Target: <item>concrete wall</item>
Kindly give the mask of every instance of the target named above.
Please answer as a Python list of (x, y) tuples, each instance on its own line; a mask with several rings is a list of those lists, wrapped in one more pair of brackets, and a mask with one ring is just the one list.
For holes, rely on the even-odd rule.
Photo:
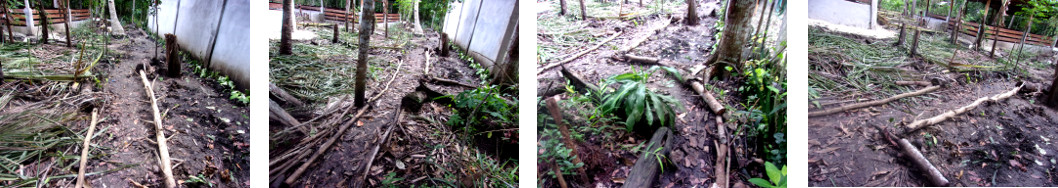
[(821, 20), (837, 24), (862, 28), (873, 28), (871, 24), (871, 6), (842, 0), (808, 0), (809, 6), (808, 14), (811, 19)]
[(453, 3), (452, 8), (445, 18), (443, 31), (448, 34), (454, 43), (458, 45), (480, 54), (491, 61), (498, 61), (508, 51), (509, 45), (515, 32), (515, 29), (518, 24), (517, 16), (518, 12), (517, 4), (515, 0), (467, 0), (462, 3)]
[[(236, 82), (239, 87), (248, 88), (249, 84), (250, 70), (249, 51), (250, 29), (249, 0), (227, 0), (227, 7), (222, 9), (225, 0), (168, 0), (159, 5), (159, 14), (157, 20), (151, 17), (149, 21), (150, 30), (163, 35), (167, 33), (172, 33), (176, 35), (181, 48), (196, 57), (212, 63), (208, 67), (226, 75)], [(159, 24), (157, 28), (153, 28), (156, 21)], [(216, 45), (212, 42), (216, 38)], [(223, 20), (220, 19), (223, 13)], [(216, 37), (213, 32), (217, 32)], [(211, 58), (211, 49), (213, 54)]]

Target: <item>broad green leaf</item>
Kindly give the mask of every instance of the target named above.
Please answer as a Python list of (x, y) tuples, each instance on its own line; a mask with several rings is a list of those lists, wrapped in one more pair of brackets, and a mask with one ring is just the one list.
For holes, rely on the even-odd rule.
[(771, 182), (776, 182), (776, 183), (780, 181), (782, 177), (781, 172), (775, 165), (769, 162), (766, 162), (765, 165), (766, 171)]
[(752, 178), (748, 180), (748, 181), (758, 186), (763, 187), (774, 187), (768, 181), (760, 178)]

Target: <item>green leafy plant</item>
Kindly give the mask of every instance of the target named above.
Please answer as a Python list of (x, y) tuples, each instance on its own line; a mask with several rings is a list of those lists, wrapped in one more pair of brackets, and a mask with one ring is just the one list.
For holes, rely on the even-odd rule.
[(379, 187), (385, 187), (389, 188), (398, 187), (397, 185), (396, 187), (396, 183), (402, 180), (403, 180), (403, 178), (397, 177), (395, 172), (389, 172), (381, 181), (381, 186)]
[(213, 185), (211, 181), (206, 178), (205, 177), (203, 174), (199, 174), (195, 176), (190, 176), (189, 175), (188, 180), (185, 181), (184, 184), (205, 184), (209, 186), (209, 187), (213, 187)]
[[(462, 92), (454, 96), (445, 96), (452, 97), (454, 103), (452, 106), (456, 112), (449, 117), (448, 125), (454, 127), (463, 127), (464, 132), (471, 135), (479, 133), (479, 128), (486, 128), (491, 130), (481, 130), (488, 131), (509, 128), (517, 121), (517, 107), (513, 104), (508, 104), (497, 86), (484, 86), (479, 88)], [(503, 140), (511, 140), (512, 142), (518, 140), (513, 138), (516, 134), (511, 134)], [(467, 125), (476, 125), (474, 126), (465, 126)]]
[(770, 161), (781, 163), (785, 159), (786, 149), (785, 133), (786, 129), (786, 100), (785, 61), (774, 62), (767, 60), (750, 60), (745, 63), (742, 69), (746, 84), (737, 89), (746, 95), (746, 101), (742, 104), (746, 109), (738, 112), (741, 116), (745, 117), (750, 128), (749, 135), (759, 142), (762, 147), (758, 147), (757, 154), (766, 155)]
[[(558, 130), (556, 125), (552, 123), (545, 123), (551, 117), (541, 113), (538, 117), (538, 124), (545, 126), (539, 129), (540, 133), (540, 137), (548, 139), (541, 139), (540, 146), (543, 150), (543, 153), (539, 155), (538, 160), (539, 158), (538, 164), (550, 164), (553, 162), (557, 164), (560, 168), (561, 173), (564, 175), (576, 175), (576, 168), (580, 168), (585, 164), (581, 163), (573, 163), (574, 159), (578, 157), (572, 153), (572, 149), (568, 148), (561, 140), (561, 134)], [(553, 171), (549, 170), (546, 175), (557, 178)]]
[(598, 109), (605, 113), (623, 113), (624, 121), (626, 128), (631, 131), (633, 127), (637, 124), (643, 123), (650, 126), (668, 126), (674, 123), (675, 117), (675, 111), (672, 106), (674, 105), (678, 108), (682, 108), (682, 104), (673, 97), (656, 93), (653, 89), (647, 88), (646, 82), (653, 73), (660, 69), (666, 70), (682, 80), (679, 74), (675, 69), (668, 67), (660, 67), (654, 66), (644, 71), (638, 71), (634, 66), (632, 72), (616, 75), (606, 79), (604, 83), (604, 87), (608, 87), (613, 84), (621, 84), (616, 90), (605, 95)]
[(769, 179), (767, 180), (760, 178), (752, 178), (748, 180), (750, 182), (758, 186), (766, 188), (786, 188), (787, 170), (786, 166), (783, 166), (781, 170), (776, 167), (775, 165), (770, 162), (765, 162), (765, 166), (767, 175)]

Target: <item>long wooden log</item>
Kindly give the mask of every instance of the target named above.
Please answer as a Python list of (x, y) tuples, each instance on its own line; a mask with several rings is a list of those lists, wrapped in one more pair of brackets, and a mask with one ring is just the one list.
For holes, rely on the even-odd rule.
[(951, 118), (955, 116), (966, 112), (975, 108), (981, 104), (988, 101), (997, 102), (1004, 99), (1008, 98), (1014, 95), (1021, 89), (1023, 85), (1021, 85), (1009, 91), (1002, 93), (989, 97), (980, 98), (976, 100), (972, 103), (966, 106), (961, 107), (957, 109), (948, 111), (939, 115), (926, 119), (918, 120), (908, 124), (908, 128), (913, 129), (917, 129), (922, 127), (931, 125), (939, 123)]
[(270, 121), (275, 121), (279, 122), (285, 126), (298, 126), (302, 124), (294, 118), (281, 107), (273, 100), (269, 99), (269, 117)]
[(306, 105), (304, 103), (281, 88), (272, 83), (269, 83), (269, 93), (273, 99), (277, 100), (282, 103), (288, 105), (292, 105), (298, 107)]
[(161, 167), (165, 180), (166, 187), (173, 188), (177, 186), (172, 174), (172, 166), (168, 149), (166, 142), (167, 140), (164, 134), (164, 128), (157, 104), (157, 101), (154, 94), (152, 86), (143, 70), (138, 70), (147, 92), (147, 96), (151, 99), (152, 109), (156, 131), (156, 136), (159, 152), (162, 167)]
[(657, 159), (657, 155), (666, 156), (671, 149), (673, 138), (672, 132), (666, 127), (661, 127), (656, 131), (647, 145), (647, 147), (642, 153), (631, 170), (623, 187), (628, 188), (653, 187), (654, 181), (658, 175), (661, 167)]
[(809, 112), (809, 117), (822, 116), (854, 109), (856, 109), (888, 103), (899, 99), (908, 97), (921, 95), (927, 93), (934, 91), (940, 88), (942, 86), (932, 86), (913, 92), (901, 94), (884, 99), (871, 101), (843, 106), (820, 111)]
[(590, 48), (573, 55), (561, 61), (547, 65), (543, 67), (537, 71), (537, 75), (541, 74), (546, 71), (552, 68), (560, 66), (564, 64), (572, 61), (579, 58), (579, 57), (591, 52), (605, 44), (615, 39), (624, 32), (618, 32), (610, 37), (600, 42), (596, 45)]
[(723, 114), (726, 112), (726, 108), (714, 97), (710, 91), (707, 91), (702, 83), (696, 80), (690, 80), (686, 82), (688, 82), (691, 86), (703, 99), (707, 104), (712, 111), (716, 114)]
[(929, 181), (935, 186), (941, 187), (948, 186), (949, 182), (938, 169), (929, 162), (916, 147), (915, 147), (906, 139), (900, 139), (899, 143), (903, 151), (919, 169), (927, 173), (923, 174), (928, 177)]
[(90, 152), (90, 147), (91, 139), (94, 133), (95, 127), (97, 124), (97, 116), (98, 112), (93, 110), (92, 115), (92, 119), (90, 123), (90, 126), (86, 135), (85, 135), (82, 147), (82, 151), (81, 156), (79, 160), (80, 161), (80, 165), (79, 169), (76, 183), (75, 188), (82, 188), (85, 184), (84, 176), (86, 169), (86, 165), (88, 157), (88, 153)]
[(931, 82), (927, 81), (895, 81), (896, 86), (897, 85), (904, 86), (931, 86), (932, 84)]

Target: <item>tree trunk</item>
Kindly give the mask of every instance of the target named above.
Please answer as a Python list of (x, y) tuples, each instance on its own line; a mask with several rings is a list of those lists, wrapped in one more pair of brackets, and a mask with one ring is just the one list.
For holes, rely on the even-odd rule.
[(72, 39), (70, 31), (70, 25), (72, 18), (72, 16), (70, 12), (69, 4), (69, 0), (65, 0), (63, 4), (63, 9), (62, 7), (64, 18), (64, 24), (65, 28), (66, 38), (67, 47), (73, 47), (72, 43)]
[(723, 66), (730, 66), (734, 69), (739, 69), (743, 58), (742, 54), (743, 50), (747, 44), (751, 33), (752, 26), (750, 22), (755, 12), (755, 3), (751, 0), (732, 0), (728, 5), (725, 21), (728, 27), (723, 32), (718, 48), (716, 62), (710, 62), (716, 68), (712, 69), (719, 72), (712, 74), (727, 78), (728, 72)]
[[(1002, 21), (1005, 16), (1005, 12), (1008, 4), (1009, 4), (1009, 0), (1003, 0), (1001, 7), (999, 10), (998, 14), (995, 19), (993, 24), (998, 26), (1002, 26)], [(992, 49), (991, 47), (990, 54), (990, 58), (994, 58), (995, 56), (995, 52), (997, 48), (996, 46), (998, 41), (999, 33), (999, 29), (994, 29), (994, 34), (992, 35), (996, 36), (996, 40), (993, 40)]]
[[(1052, 80), (1052, 84), (1047, 91), (1047, 102), (1046, 100), (1047, 105), (1053, 108), (1058, 108), (1058, 68), (1055, 68), (1055, 72), (1054, 77)], [(0, 83), (2, 83), (2, 80), (0, 80)]]
[(8, 7), (8, 2), (3, 0), (0, 0), (0, 2), (2, 2), (3, 7), (3, 11), (5, 15), (6, 16), (4, 17), (9, 19), (4, 19), (5, 25), (7, 29), (8, 37), (9, 41), (14, 42), (13, 38), (13, 34), (10, 21), (11, 15), (9, 11), (10, 10), (5, 7)]
[(566, 13), (566, 0), (559, 0), (560, 6), (560, 10), (559, 14), (561, 15), (565, 15)]
[(337, 24), (333, 24), (335, 25), (332, 25), (333, 31), (332, 43), (338, 43), (339, 41), (339, 36), (340, 32), (339, 28)]
[[(906, 25), (905, 21), (901, 21), (900, 31), (897, 43), (896, 42), (895, 46), (903, 46), (906, 36)], [(902, 15), (903, 16), (907, 16), (909, 12), (908, 9), (912, 4), (909, 3), (908, 4), (906, 0), (904, 1), (905, 5), (903, 8)]]
[(389, 38), (389, 0), (382, 0), (382, 36), (386, 38)]
[(692, 25), (690, 26), (698, 25), (700, 20), (697, 13), (697, 0), (686, 0), (688, 8), (687, 13), (687, 25)]
[(350, 8), (352, 1), (353, 0), (346, 0), (345, 7), (345, 11), (343, 14), (343, 21), (345, 25), (345, 28), (346, 32), (350, 32), (349, 15)]
[(181, 72), (180, 71), (182, 60), (178, 53), (179, 51), (179, 46), (177, 42), (177, 36), (173, 34), (166, 34), (165, 37), (166, 49), (167, 71), (169, 77), (180, 77)]
[[(952, 30), (951, 43), (954, 44), (958, 44), (958, 38), (961, 32), (962, 28), (962, 19), (964, 16), (966, 12), (966, 8), (960, 8), (963, 9), (958, 14), (956, 21), (955, 27)], [(964, 1), (961, 5), (960, 7), (965, 7), (968, 1)]]
[(986, 2), (985, 11), (985, 12), (980, 23), (980, 28), (978, 28), (977, 38), (974, 44), (975, 44), (975, 51), (981, 51), (981, 44), (984, 38), (985, 38), (984, 34), (988, 27), (985, 21), (988, 15), (988, 10), (990, 6), (990, 0)]
[(581, 13), (581, 20), (586, 20), (586, 13), (587, 15), (585, 1), (583, 0), (579, 0)]
[(42, 4), (42, 2), (37, 2), (38, 13), (39, 12), (41, 16), (42, 30), (42, 35), (40, 41), (44, 44), (48, 44), (49, 42), (49, 32), (50, 34), (49, 27), (50, 23), (49, 22), (48, 15)]
[(449, 55), (450, 48), (448, 35), (449, 34), (441, 32), (443, 33), (440, 33), (440, 45), (439, 49), (440, 49), (439, 55), (442, 57), (448, 57)]
[(1024, 33), (1022, 39), (1021, 39), (1019, 48), (1018, 52), (1018, 56), (1016, 59), (1014, 70), (1018, 70), (1020, 61), (1022, 58), (1023, 49), (1027, 38), (1032, 28), (1035, 14), (1030, 14), (1030, 18), (1027, 23), (1028, 27)]
[(281, 35), (281, 39), (280, 43), (279, 50), (280, 55), (292, 55), (292, 50), (291, 41), (294, 21), (293, 10), (293, 0), (283, 0), (283, 13)]
[(416, 33), (421, 34), (423, 33), (423, 31), (420, 20), (419, 9), (419, 5), (421, 1), (415, 1), (413, 9), (414, 13), (413, 15), (414, 17), (414, 25)]
[(374, 0), (364, 0), (363, 3), (360, 14), (359, 46), (359, 52), (357, 60), (357, 66), (355, 78), (354, 93), (354, 102), (356, 107), (363, 107), (366, 103), (364, 95), (366, 87), (366, 77), (367, 71), (368, 55), (370, 48), (370, 36), (372, 33), (375, 21), (373, 12), (374, 8)]
[(108, 0), (110, 15), (110, 16), (112, 31), (115, 35), (119, 36), (123, 36), (125, 35), (125, 31), (122, 26), (116, 12), (114, 1), (115, 0)]

